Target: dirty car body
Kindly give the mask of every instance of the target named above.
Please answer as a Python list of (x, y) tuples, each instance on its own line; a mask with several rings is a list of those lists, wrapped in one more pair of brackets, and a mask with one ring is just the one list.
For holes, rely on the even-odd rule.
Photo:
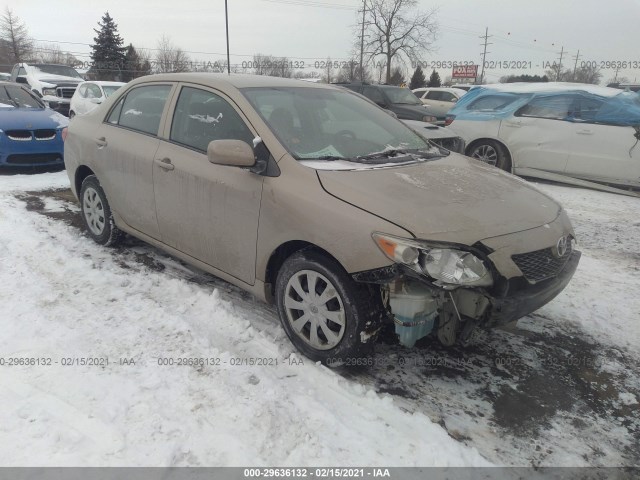
[(469, 336), (476, 326), (490, 327), (515, 320), (547, 303), (567, 285), (577, 266), (581, 254), (574, 249), (574, 232), (564, 210), (556, 202), (527, 183), (487, 165), (436, 146), (387, 113), (357, 95), (336, 87), (260, 76), (197, 74), (170, 74), (136, 79), (91, 112), (71, 121), (65, 146), (65, 160), (72, 189), (79, 199), (89, 235), (100, 244), (114, 245), (124, 231), (276, 304), (283, 328), (296, 347), (308, 357), (336, 366), (367, 355), (385, 321), (394, 325), (401, 343), (410, 346), (426, 335), (437, 335), (445, 345)]

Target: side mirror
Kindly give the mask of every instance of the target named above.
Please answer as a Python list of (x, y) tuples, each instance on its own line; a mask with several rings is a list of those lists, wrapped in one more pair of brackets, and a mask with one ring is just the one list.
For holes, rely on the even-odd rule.
[(242, 167), (251, 167), (255, 165), (255, 158), (253, 149), (245, 142), (238, 140), (215, 140), (208, 143), (207, 153), (208, 159), (212, 164)]
[(26, 77), (24, 76), (18, 76), (16, 79), (16, 83), (24, 84), (28, 85), (28, 82)]
[(100, 98), (91, 98), (90, 101), (91, 103), (96, 104), (100, 104), (102, 103), (102, 99)]

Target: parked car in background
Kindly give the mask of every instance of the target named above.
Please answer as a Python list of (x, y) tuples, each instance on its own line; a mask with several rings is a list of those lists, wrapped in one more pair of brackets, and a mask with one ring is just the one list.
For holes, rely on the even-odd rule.
[(622, 90), (626, 90), (636, 92), (640, 92), (640, 84), (638, 83), (611, 83), (606, 86), (608, 87)]
[(581, 255), (573, 247), (574, 233), (565, 211), (555, 201), (528, 184), (473, 159), (439, 148), (375, 105), (346, 89), (290, 79), (261, 76), (192, 73), (154, 75), (135, 79), (87, 114), (71, 121), (65, 143), (65, 161), (72, 190), (79, 200), (88, 235), (101, 245), (115, 245), (125, 231), (255, 294), (258, 298), (275, 303), (285, 332), (302, 354), (332, 366), (362, 364), (384, 323), (394, 324), (400, 342), (407, 347), (431, 333), (447, 345), (468, 337), (477, 325), (488, 328), (516, 320), (550, 301), (569, 283)]
[(74, 93), (78, 85), (83, 79), (74, 68), (65, 65), (26, 63), (18, 63), (12, 68), (11, 77), (11, 81), (23, 84), (27, 86), (47, 105), (52, 109), (66, 116), (69, 116), (69, 110), (70, 100)]
[(92, 110), (122, 86), (126, 84), (122, 82), (98, 81), (89, 81), (80, 84), (71, 99), (69, 115), (70, 118), (77, 114), (84, 114)]
[(426, 87), (424, 88), (414, 89), (412, 92), (419, 98), (429, 113), (436, 116), (438, 124), (444, 124), (447, 113), (467, 91), (455, 88), (439, 87), (432, 88)]
[(403, 120), (403, 122), (421, 136), (435, 144), (453, 152), (464, 154), (465, 152), (465, 143), (462, 138), (449, 129), (445, 128), (429, 123), (411, 120)]
[(11, 79), (11, 74), (9, 73), (0, 72), (0, 81), (10, 81)]
[(17, 168), (34, 167), (64, 167), (62, 129), (68, 125), (68, 119), (62, 115), (47, 108), (37, 96), (24, 86), (8, 82), (0, 82), (0, 167), (13, 167)]
[(466, 91), (468, 92), (470, 90), (477, 85), (469, 84), (455, 84), (450, 86), (450, 88), (454, 88)]
[(382, 108), (394, 112), (399, 120), (414, 120), (426, 122), (437, 122), (436, 117), (427, 111), (419, 100), (413, 95), (409, 89), (395, 86), (385, 85), (374, 85), (358, 83), (350, 84), (335, 84), (363, 95)]
[(623, 186), (640, 187), (640, 96), (636, 93), (592, 85), (563, 83), (510, 83), (477, 87), (465, 95), (447, 115), (447, 125), (467, 141), (466, 154), (504, 170), (525, 176), (540, 176), (544, 172), (551, 172), (562, 176)]

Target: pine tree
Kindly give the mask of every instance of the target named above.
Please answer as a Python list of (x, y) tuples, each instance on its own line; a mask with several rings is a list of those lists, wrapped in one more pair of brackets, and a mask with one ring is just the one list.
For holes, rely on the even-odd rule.
[(427, 85), (429, 87), (440, 87), (441, 85), (441, 80), (439, 75), (437, 71), (434, 69), (430, 77), (429, 81)]
[(399, 67), (395, 67), (392, 71), (392, 73), (390, 79), (389, 84), (392, 85), (400, 86), (405, 83), (404, 76), (402, 71)]
[(419, 88), (427, 87), (427, 82), (422, 69), (420, 65), (418, 65), (413, 74), (411, 78), (409, 88), (412, 90)]
[(126, 51), (123, 71), (122, 74), (122, 82), (128, 82), (138, 77), (150, 74), (151, 67), (148, 58), (138, 52), (131, 43), (126, 49)]
[(101, 22), (98, 22), (99, 29), (94, 29), (97, 35), (94, 39), (91, 56), (93, 63), (92, 71), (99, 80), (115, 80), (122, 77), (122, 72), (125, 60), (125, 53), (126, 47), (123, 47), (123, 40), (118, 31), (118, 27), (107, 11), (102, 17)]

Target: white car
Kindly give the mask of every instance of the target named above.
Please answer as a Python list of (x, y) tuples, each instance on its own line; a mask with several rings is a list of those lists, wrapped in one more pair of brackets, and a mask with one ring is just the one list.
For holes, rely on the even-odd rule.
[(447, 113), (466, 92), (462, 89), (443, 87), (427, 87), (411, 90), (422, 102), (430, 114), (436, 116), (438, 122), (443, 122)]
[(80, 84), (76, 90), (71, 100), (69, 116), (71, 118), (77, 114), (85, 114), (94, 109), (112, 94), (125, 84), (124, 82), (102, 81), (88, 81)]
[(631, 187), (640, 187), (640, 95), (611, 88), (582, 84), (558, 83), (510, 83), (476, 87), (464, 96), (447, 115), (446, 125), (466, 141), (466, 154), (516, 174), (525, 176), (561, 180), (559, 177)]

